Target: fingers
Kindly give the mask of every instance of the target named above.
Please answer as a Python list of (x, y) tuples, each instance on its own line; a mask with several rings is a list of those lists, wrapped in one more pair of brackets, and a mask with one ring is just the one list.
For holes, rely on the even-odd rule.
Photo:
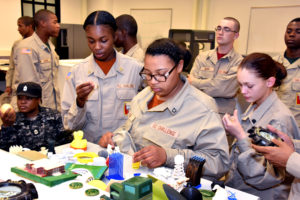
[(161, 147), (153, 145), (151, 145), (146, 147), (145, 147), (133, 155), (133, 162), (142, 162), (140, 163), (144, 166), (148, 166), (146, 167), (151, 168), (157, 167), (162, 165), (166, 162), (167, 156), (165, 150)]
[(268, 125), (267, 128), (272, 132), (278, 135), (278, 137), (279, 137), (289, 146), (294, 149), (294, 145), (292, 139), (286, 134), (278, 130), (271, 125)]
[(3, 122), (3, 125), (8, 126), (12, 125), (15, 122), (16, 116), (15, 112), (13, 108), (9, 108), (9, 109), (5, 111), (5, 113), (0, 112), (0, 116)]
[(222, 120), (225, 127), (226, 129), (228, 125), (227, 121), (228, 123), (230, 116), (230, 115), (226, 113), (223, 117)]
[(87, 97), (89, 94), (94, 88), (94, 83), (90, 82), (85, 82), (87, 83), (82, 83), (82, 84), (76, 87), (76, 92), (78, 97), (80, 98)]
[(271, 148), (273, 147), (260, 146), (253, 144), (252, 143), (252, 148), (256, 150), (257, 152), (265, 154), (270, 152), (270, 148)]
[(235, 109), (233, 115), (234, 113), (233, 117), (234, 115), (235, 120), (238, 120), (238, 113), (237, 109)]
[(281, 141), (277, 139), (272, 139), (272, 141), (275, 145), (280, 146), (284, 145), (284, 142)]
[(113, 135), (113, 133), (109, 132), (108, 132), (102, 136), (99, 141), (98, 144), (102, 147), (106, 148), (108, 144), (112, 145), (113, 148), (114, 146), (114, 144), (112, 139)]
[(76, 101), (77, 105), (82, 108), (84, 106), (89, 94), (93, 91), (94, 87), (94, 83), (90, 82), (85, 82), (87, 83), (80, 84), (80, 85), (76, 87), (76, 95), (77, 93)]

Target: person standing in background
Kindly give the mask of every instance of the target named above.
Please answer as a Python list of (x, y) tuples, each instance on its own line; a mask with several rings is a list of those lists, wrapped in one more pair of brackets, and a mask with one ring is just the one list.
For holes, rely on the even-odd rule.
[(287, 71), (287, 75), (286, 79), (284, 79), (283, 83), (279, 88), (277, 92), (280, 99), (287, 105), (294, 115), (294, 116), (300, 128), (300, 58), (300, 18), (296, 18), (289, 22), (287, 26), (284, 38), (286, 46), (287, 47), (284, 53), (273, 58), (275, 60), (283, 64)]
[[(22, 16), (24, 17), (20, 17), (17, 21), (18, 30), (20, 34), (22, 37), (23, 38), (16, 41), (15, 41), (12, 47), (10, 56), (8, 72), (7, 70), (5, 78), (6, 80), (6, 85), (5, 94), (4, 94), (7, 99), (5, 99), (5, 102), (3, 101), (2, 100), (4, 97), (3, 98), (1, 97), (1, 103), (6, 103), (10, 102), (11, 101), (12, 87), (13, 83), (15, 66), (14, 59), (15, 55), (15, 51), (17, 48), (17, 46), (21, 40), (30, 37), (34, 32), (34, 22), (32, 17), (26, 16)], [(16, 89), (17, 88), (14, 88), (14, 92)]]
[(216, 49), (201, 53), (196, 58), (190, 73), (188, 77), (188, 81), (194, 86), (205, 93), (209, 95), (215, 99), (218, 106), (219, 113), (221, 117), (226, 113), (232, 114), (235, 107), (235, 97), (237, 93), (238, 89), (238, 84), (236, 79), (237, 69), (238, 66), (242, 60), (242, 56), (234, 50), (233, 45), (235, 40), (239, 37), (240, 25), (239, 21), (232, 17), (226, 17), (220, 21), (219, 25), (215, 28), (216, 34), (216, 40), (218, 45)]
[(143, 64), (144, 60), (144, 51), (142, 50), (137, 42), (137, 34), (138, 28), (136, 20), (130, 15), (126, 14), (124, 14), (119, 16), (116, 19), (117, 26), (116, 35), (115, 46), (119, 48), (120, 47), (122, 47), (122, 53), (129, 56), (134, 58)]
[[(43, 106), (51, 108), (60, 111), (60, 93), (58, 88), (57, 77), (58, 68), (59, 62), (59, 58), (55, 51), (55, 47), (52, 43), (49, 38), (58, 36), (60, 28), (56, 15), (52, 12), (48, 10), (39, 10), (34, 16), (34, 22), (36, 29), (32, 36), (25, 39), (20, 42), (16, 51), (15, 64), (16, 64), (15, 71), (15, 79), (13, 84), (17, 85), (21, 82), (25, 82), (29, 81), (34, 82), (40, 84), (43, 90), (42, 103)], [(16, 99), (15, 95), (12, 100), (12, 105), (15, 106)]]

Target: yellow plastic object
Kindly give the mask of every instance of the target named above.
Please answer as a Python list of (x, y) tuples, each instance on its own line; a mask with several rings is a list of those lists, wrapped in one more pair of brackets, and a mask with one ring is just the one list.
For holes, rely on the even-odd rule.
[(135, 169), (139, 169), (140, 167), (140, 162), (134, 162), (136, 163), (132, 163), (132, 168)]
[(92, 186), (96, 187), (104, 191), (106, 190), (107, 186), (103, 181), (99, 180), (91, 180), (93, 181), (89, 181), (88, 184)]
[(99, 157), (98, 156), (96, 153), (92, 152), (85, 152), (81, 153), (78, 153), (73, 156), (76, 157), (78, 162), (85, 164), (90, 163), (88, 162), (93, 162), (93, 160), (95, 157)]
[(87, 148), (87, 141), (86, 139), (82, 139), (84, 135), (83, 131), (79, 130), (81, 131), (77, 131), (73, 132), (74, 140), (71, 142), (70, 147), (74, 149), (79, 149), (86, 150)]

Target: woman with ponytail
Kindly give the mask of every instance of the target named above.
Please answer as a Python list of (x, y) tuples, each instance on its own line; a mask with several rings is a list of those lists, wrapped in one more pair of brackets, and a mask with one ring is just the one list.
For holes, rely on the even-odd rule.
[(251, 140), (248, 136), (248, 130), (254, 127), (261, 127), (266, 129), (269, 124), (281, 131), (288, 133), (294, 138), (300, 135), (295, 119), (290, 111), (278, 98), (274, 88), (280, 86), (287, 73), (284, 67), (279, 63), (273, 60), (269, 55), (261, 53), (253, 53), (244, 58), (238, 69), (237, 77), (241, 92), (247, 102), (251, 103), (246, 111), (239, 117), (236, 109), (233, 116), (226, 114), (223, 118), (223, 124), (228, 133), (235, 137), (235, 141), (232, 146), (230, 158), (230, 170), (226, 179), (227, 185), (235, 188), (258, 196), (262, 199), (287, 199), (289, 188), (291, 182), (286, 177), (284, 169), (275, 167), (266, 160), (263, 155), (256, 153), (251, 146)]

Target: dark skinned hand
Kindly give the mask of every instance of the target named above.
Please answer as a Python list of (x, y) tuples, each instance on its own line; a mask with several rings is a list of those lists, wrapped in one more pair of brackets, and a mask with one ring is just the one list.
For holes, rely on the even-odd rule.
[(161, 147), (153, 145), (151, 145), (141, 149), (141, 150), (133, 154), (133, 162), (142, 162), (140, 163), (144, 166), (146, 166), (149, 168), (153, 168), (161, 166), (164, 164), (165, 164), (167, 157), (165, 150)]
[(272, 142), (278, 146), (266, 146), (268, 147), (263, 146), (259, 146), (252, 144), (252, 146), (257, 152), (262, 153), (267, 160), (274, 165), (280, 167), (286, 167), (287, 162), (290, 156), (294, 151), (294, 146), (292, 141), (290, 137), (284, 133), (276, 129), (270, 125), (268, 125), (268, 129), (272, 132), (277, 134), (283, 141), (278, 140), (273, 138)]
[(3, 123), (4, 128), (5, 127), (12, 126), (16, 119), (16, 114), (13, 108), (9, 108), (9, 109), (4, 112), (6, 113), (2, 113), (0, 110), (0, 116)]
[(112, 145), (112, 148), (114, 148), (114, 144), (112, 139), (113, 135), (113, 133), (109, 132), (106, 133), (102, 136), (98, 142), (98, 144), (102, 147), (106, 148), (108, 144)]
[(76, 89), (77, 99), (76, 97), (77, 106), (81, 108), (84, 107), (85, 103), (87, 100), (88, 96), (92, 91), (94, 88), (94, 83), (92, 82), (87, 82), (83, 83), (76, 87)]

